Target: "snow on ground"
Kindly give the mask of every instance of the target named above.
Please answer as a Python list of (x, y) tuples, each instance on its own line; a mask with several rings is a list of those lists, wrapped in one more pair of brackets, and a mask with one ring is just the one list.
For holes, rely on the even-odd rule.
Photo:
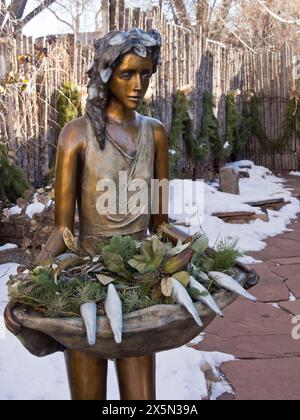
[[(299, 200), (292, 196), (291, 191), (284, 186), (284, 179), (276, 177), (266, 168), (254, 165), (254, 163), (249, 161), (242, 161), (229, 165), (234, 168), (244, 165), (252, 166), (248, 171), (251, 178), (242, 178), (240, 181), (240, 195), (234, 195), (223, 193), (218, 190), (218, 183), (214, 183), (210, 185), (204, 184), (200, 181), (196, 182), (201, 186), (199, 188), (202, 192), (202, 202), (199, 207), (199, 193), (194, 187), (196, 183), (188, 180), (184, 182), (184, 189), (186, 196), (191, 198), (186, 200), (184, 209), (186, 213), (181, 216), (171, 211), (176, 208), (177, 194), (172, 191), (178, 191), (178, 185), (181, 181), (176, 180), (171, 182), (170, 203), (170, 217), (175, 219), (179, 222), (186, 222), (190, 217), (191, 223), (191, 228), (182, 227), (191, 234), (203, 229), (210, 239), (210, 246), (214, 247), (217, 241), (226, 238), (230, 239), (239, 238), (239, 248), (241, 252), (252, 251), (259, 251), (265, 248), (266, 244), (264, 241), (267, 237), (274, 237), (287, 230), (287, 226), (296, 216), (300, 211), (300, 204)], [(270, 220), (269, 222), (258, 220), (242, 225), (232, 224), (228, 224), (216, 217), (212, 216), (213, 213), (235, 211), (253, 211), (258, 213), (261, 211), (244, 203), (249, 202), (266, 200), (275, 198), (282, 198), (292, 203), (287, 205), (279, 211), (268, 211)]]
[[(33, 203), (29, 204), (26, 210), (26, 215), (30, 218), (32, 218), (34, 214), (38, 214), (43, 212), (46, 208), (50, 206), (53, 200), (49, 200), (47, 204), (45, 205), (39, 202), (37, 197), (37, 193), (34, 196)], [(21, 207), (17, 206), (13, 206), (15, 207), (10, 208), (8, 212), (8, 213), (10, 217), (14, 215), (20, 215), (22, 211)]]
[(291, 171), (289, 175), (292, 176), (299, 176), (300, 178), (300, 172), (292, 171), (292, 173)]
[(2, 246), (0, 246), (0, 252), (13, 249), (18, 248), (18, 246), (14, 244), (6, 244)]
[[(264, 239), (269, 236), (275, 236), (285, 231), (288, 224), (300, 210), (300, 204), (284, 186), (283, 179), (275, 177), (265, 168), (255, 166), (252, 162), (245, 161), (233, 164), (234, 168), (242, 164), (252, 166), (249, 170), (250, 178), (240, 179), (241, 196), (235, 196), (218, 192), (218, 184), (206, 185), (198, 183), (204, 195), (201, 205), (202, 209), (191, 194), (193, 182), (189, 181), (185, 184), (189, 195), (184, 197), (184, 207), (190, 219), (196, 212), (201, 213), (192, 220), (201, 221), (189, 228), (190, 234), (202, 229), (209, 235), (211, 247), (221, 238), (240, 238), (239, 246), (242, 251), (262, 250), (265, 246)], [(7, 293), (5, 284), (9, 275), (16, 272), (18, 264), (7, 264), (0, 266), (0, 385), (6, 385), (0, 387), (0, 400), (48, 400), (52, 399), (63, 400), (69, 399), (69, 393), (63, 355), (58, 354), (42, 359), (35, 358), (26, 351), (15, 337), (5, 330), (2, 316), (7, 300)], [(199, 400), (207, 397), (207, 389), (204, 374), (200, 368), (207, 363), (211, 365), (216, 376), (220, 378), (220, 382), (213, 384), (211, 399), (216, 399), (225, 392), (231, 393), (232, 389), (219, 372), (219, 368), (222, 363), (234, 360), (234, 356), (218, 353), (210, 353), (197, 351), (190, 347), (184, 347), (157, 355), (157, 383), (158, 399), (185, 400)], [(283, 197), (292, 202), (279, 212), (269, 211), (270, 222), (266, 223), (259, 220), (246, 225), (230, 225), (211, 215), (215, 212), (253, 210), (244, 202), (275, 198)], [(109, 361), (108, 388), (108, 398), (113, 400), (119, 398), (116, 376), (113, 363)], [(29, 211), (30, 217), (39, 210), (43, 210), (35, 200)], [(248, 264), (258, 262), (248, 257), (241, 259)], [(203, 334), (194, 341), (199, 342), (206, 338)], [(175, 195), (171, 193), (171, 210)], [(175, 194), (177, 202), (180, 197)], [(172, 181), (173, 185), (179, 181)]]
[[(63, 354), (59, 353), (42, 359), (31, 356), (23, 347), (17, 339), (4, 328), (3, 314), (7, 301), (7, 289), (5, 285), (10, 275), (15, 274), (17, 270), (18, 264), (6, 264), (0, 266), (0, 386), (0, 400), (66, 400), (70, 398), (68, 389), (67, 378)], [(220, 383), (214, 385), (213, 395), (220, 395), (225, 392), (230, 392), (227, 385), (220, 376), (218, 368), (222, 363), (234, 360), (233, 356), (217, 353), (210, 353), (200, 352), (186, 346), (170, 351), (157, 354), (157, 394), (159, 400), (200, 400), (207, 397), (207, 390), (205, 378), (200, 368), (208, 362), (220, 378)], [(119, 400), (119, 395), (116, 375), (113, 362), (109, 362), (108, 385), (108, 399), (113, 400)]]

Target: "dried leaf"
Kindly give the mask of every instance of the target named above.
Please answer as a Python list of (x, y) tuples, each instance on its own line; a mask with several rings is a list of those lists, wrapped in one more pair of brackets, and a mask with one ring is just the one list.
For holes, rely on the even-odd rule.
[(69, 228), (65, 227), (63, 234), (63, 237), (65, 244), (67, 247), (69, 249), (76, 254), (77, 254), (78, 250), (78, 242)]
[(99, 281), (102, 285), (106, 286), (114, 282), (117, 279), (112, 278), (112, 277), (101, 274), (96, 274), (96, 276)]
[(100, 76), (103, 82), (103, 83), (107, 84), (110, 79), (112, 74), (112, 70), (111, 68), (107, 68), (102, 70), (101, 69)]
[(58, 265), (59, 270), (62, 271), (63, 271), (72, 266), (77, 264), (82, 263), (82, 259), (78, 257), (71, 257), (73, 258), (64, 259), (64, 260), (59, 262)]
[(118, 46), (123, 44), (125, 40), (127, 34), (120, 32), (113, 36), (113, 37), (110, 41), (108, 45), (113, 46)]
[(166, 297), (170, 297), (172, 296), (173, 286), (172, 279), (170, 278), (164, 278), (161, 282), (161, 290), (162, 294)]
[(186, 250), (191, 244), (189, 243), (185, 244), (184, 245), (180, 239), (179, 239), (177, 244), (176, 247), (173, 248), (167, 253), (171, 256), (175, 256)]

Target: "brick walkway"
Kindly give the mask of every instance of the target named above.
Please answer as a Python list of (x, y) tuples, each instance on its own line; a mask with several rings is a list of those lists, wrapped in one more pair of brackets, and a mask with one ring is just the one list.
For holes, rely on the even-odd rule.
[[(294, 315), (300, 315), (300, 217), (289, 226), (292, 231), (267, 240), (267, 248), (260, 252), (250, 254), (255, 258), (264, 261), (254, 267), (261, 277), (260, 284), (251, 290), (260, 302), (254, 303), (239, 299), (225, 311), (225, 319), (216, 319), (207, 329), (205, 340), (199, 345), (199, 349), (205, 351), (218, 351), (234, 355), (239, 360), (224, 364), (221, 369), (228, 381), (236, 392), (235, 397), (226, 395), (220, 399), (253, 400), (300, 400), (300, 341), (292, 340), (292, 319)], [(298, 197), (300, 193), (300, 177), (286, 177), (288, 187), (293, 189), (293, 195)], [(291, 294), (296, 298), (295, 302), (290, 301)]]

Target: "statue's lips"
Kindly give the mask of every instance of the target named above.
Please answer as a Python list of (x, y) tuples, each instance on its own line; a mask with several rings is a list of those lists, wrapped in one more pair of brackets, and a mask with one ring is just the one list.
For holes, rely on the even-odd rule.
[(128, 96), (128, 99), (136, 102), (140, 101), (141, 97), (142, 96)]

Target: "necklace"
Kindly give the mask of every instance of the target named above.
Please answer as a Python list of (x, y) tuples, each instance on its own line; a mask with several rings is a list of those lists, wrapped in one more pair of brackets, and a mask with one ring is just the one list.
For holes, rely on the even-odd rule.
[(120, 152), (120, 153), (128, 159), (132, 161), (133, 161), (137, 158), (139, 151), (141, 142), (142, 130), (142, 120), (140, 116), (140, 127), (139, 132), (137, 138), (138, 139), (137, 144), (137, 150), (134, 156), (132, 156), (128, 154), (120, 147), (116, 141), (107, 130), (106, 130), (105, 134), (107, 138)]

